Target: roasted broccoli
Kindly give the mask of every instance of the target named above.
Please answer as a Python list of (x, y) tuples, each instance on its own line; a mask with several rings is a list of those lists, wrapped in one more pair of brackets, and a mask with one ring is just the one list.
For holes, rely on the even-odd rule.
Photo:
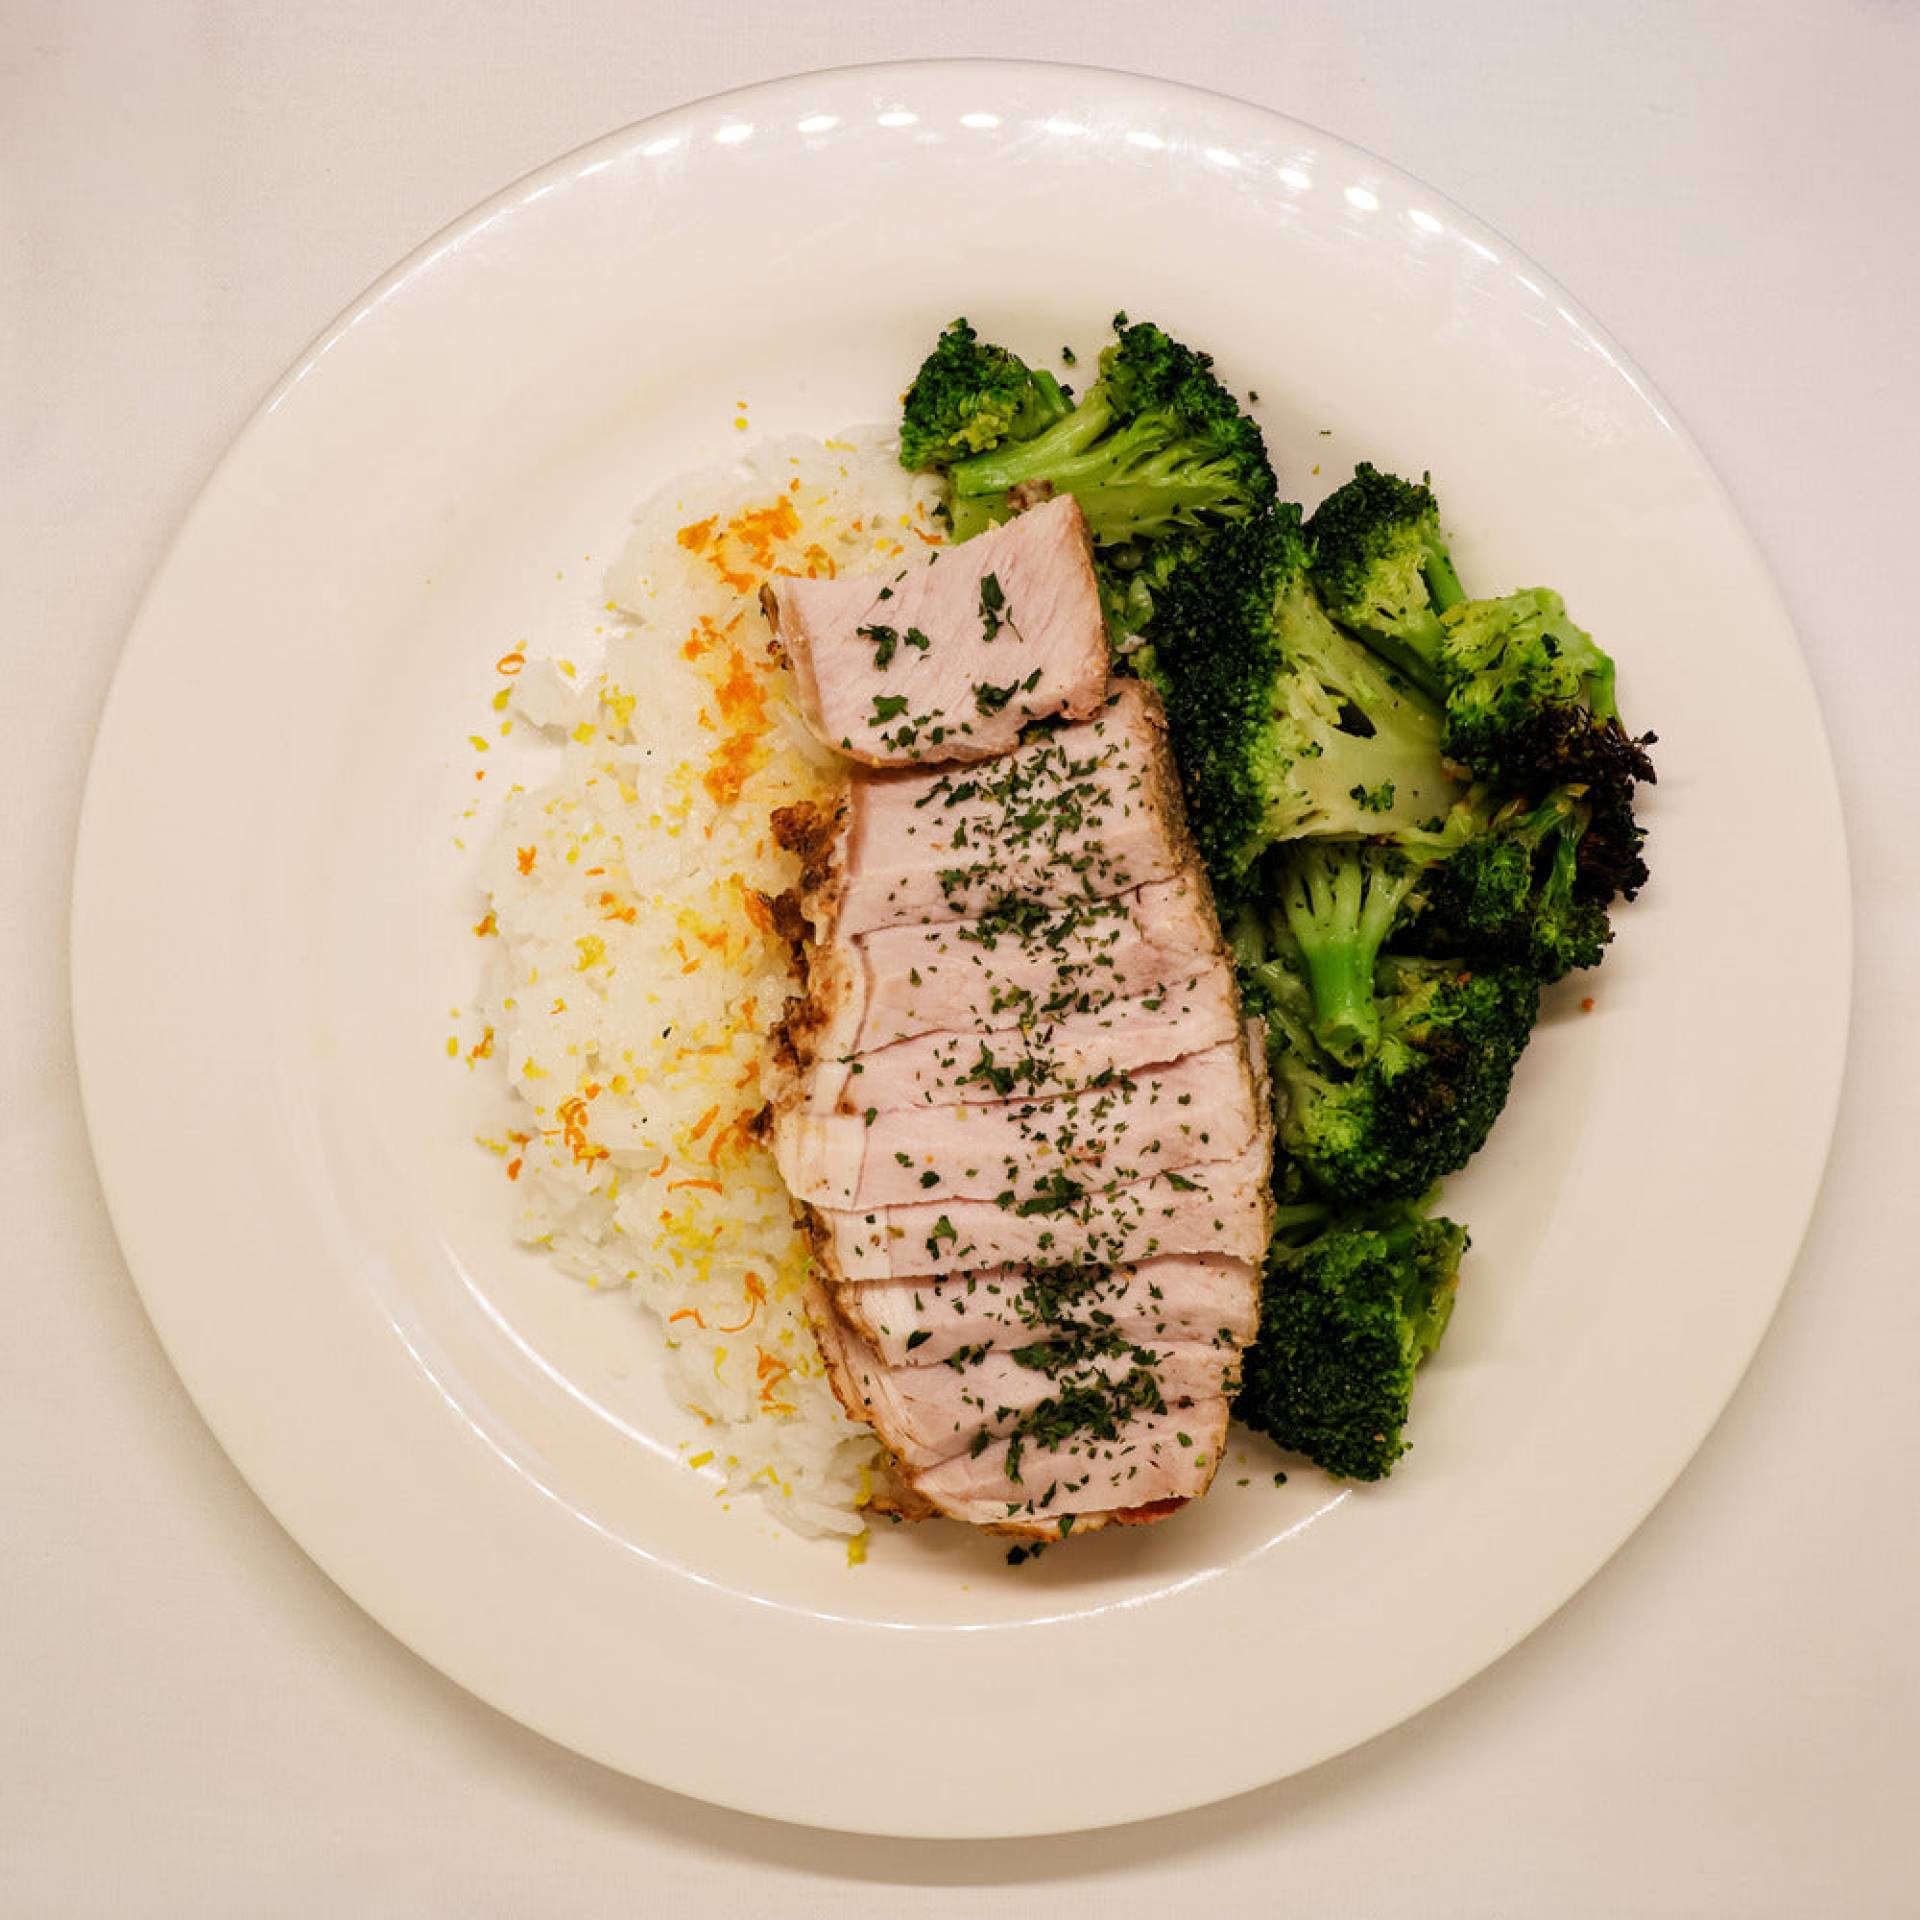
[(1408, 482), (1362, 462), (1351, 480), (1325, 499), (1310, 520), (1307, 533), (1314, 546), (1314, 582), (1333, 618), (1365, 639), (1437, 699), (1446, 690), (1432, 669), (1445, 643), (1440, 614), (1465, 598), (1439, 526), (1437, 503), (1429, 487)]
[(1578, 789), (1561, 789), (1536, 806), (1519, 799), (1500, 808), (1445, 858), (1422, 867), (1416, 876), (1414, 908), (1395, 931), (1396, 943), (1412, 951), (1525, 966), (1542, 984), (1557, 980), (1573, 969), (1598, 966), (1612, 933), (1603, 902), (1590, 897), (1580, 875), (1580, 854), (1593, 814)]
[(1327, 1052), (1346, 1066), (1357, 1066), (1377, 1045), (1381, 1029), (1375, 977), (1377, 959), (1423, 869), (1419, 858), (1394, 845), (1307, 840), (1287, 847), (1275, 861), (1278, 881), (1273, 894), (1299, 951), (1314, 1006), (1314, 1033)]
[(1441, 758), (1438, 711), (1326, 618), (1307, 578), (1308, 551), (1297, 506), (1282, 505), (1215, 536), (1192, 563), (1178, 567), (1156, 588), (1143, 671), (1161, 688), (1195, 835), (1219, 893), (1230, 901), (1244, 890), (1253, 861), (1270, 845), (1305, 835), (1365, 839), (1418, 835), (1438, 825), (1463, 791)]
[(1438, 1345), (1452, 1310), (1468, 1232), (1456, 1223), (1402, 1203), (1339, 1218), (1302, 1246), (1277, 1236), (1268, 1261), (1259, 1334), (1246, 1354), (1234, 1411), (1239, 1419), (1338, 1476), (1362, 1480), (1381, 1479), (1406, 1450), (1405, 1427), (1415, 1371)]
[(1444, 541), (1432, 492), (1362, 464), (1351, 480), (1320, 504), (1308, 525), (1315, 583), (1333, 614), (1445, 708), (1445, 754), (1505, 795), (1540, 801), (1557, 789), (1579, 786), (1591, 815), (1579, 856), (1582, 895), (1602, 906), (1617, 893), (1632, 897), (1647, 878), (1633, 802), (1635, 784), (1656, 778), (1646, 749), (1654, 736), (1629, 736), (1615, 704), (1613, 661), (1569, 616), (1559, 595), (1538, 587), (1490, 600), (1465, 600)]
[[(1462, 1165), (1479, 1149), (1506, 1103), (1516, 1064), (1530, 1037), (1540, 1004), (1538, 983), (1523, 966), (1473, 967), (1462, 961), (1384, 956), (1375, 965), (1377, 1040), (1358, 1065), (1350, 1068), (1322, 1046), (1305, 965), (1282, 918), (1269, 928), (1268, 958), (1241, 968), (1248, 1007), (1266, 1019), (1280, 1151), (1319, 1195), (1341, 1205), (1419, 1194)], [(1243, 957), (1251, 948), (1243, 914), (1234, 945)]]
[(1035, 435), (1070, 413), (1073, 404), (1051, 372), (1030, 368), (1008, 349), (979, 340), (973, 327), (962, 317), (948, 327), (921, 366), (904, 400), (900, 434), (902, 466), (915, 471), (945, 470), (959, 459)]
[[(1206, 528), (1249, 517), (1274, 500), (1275, 483), (1260, 430), (1211, 371), (1211, 357), (1187, 348), (1150, 323), (1132, 323), (1116, 316), (1117, 340), (1100, 355), (1098, 376), (1076, 406), (1035, 435), (1010, 435), (949, 465), (956, 530), (977, 516), (1002, 517), (1017, 489), (1072, 493), (1080, 503), (1096, 545), (1104, 548), (1135, 545), (1184, 529)], [(926, 436), (916, 432), (911, 447), (903, 430), (902, 460), (911, 467), (939, 464), (922, 458)]]

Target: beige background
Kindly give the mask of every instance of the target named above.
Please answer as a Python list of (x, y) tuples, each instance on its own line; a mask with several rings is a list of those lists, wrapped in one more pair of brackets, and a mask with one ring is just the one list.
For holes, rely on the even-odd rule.
[[(8, 1915), (1257, 1915), (1893, 1915), (1920, 1912), (1919, 1392), (1920, 1314), (1920, 775), (1913, 444), (1920, 421), (1920, 146), (1911, 135), (1920, 14), (1907, 0), (1638, 5), (1186, 4), (666, 5), (650, 0), (221, 5), (208, 0), (0, 0), (0, 1041), (0, 1911)], [(1720, 467), (1786, 590), (1828, 709), (1853, 836), (1861, 952), (1852, 1073), (1824, 1200), (1782, 1314), (1726, 1419), (1657, 1515), (1586, 1592), (1503, 1664), (1409, 1726), (1307, 1776), (1214, 1809), (1101, 1837), (994, 1845), (912, 1845), (796, 1831), (684, 1803), (562, 1754), (455, 1691), (358, 1614), (276, 1529), (211, 1442), (153, 1343), (99, 1205), (74, 1094), (64, 998), (65, 889), (89, 734), (140, 587), (220, 447), (302, 344), (397, 255), (506, 180), (594, 135), (690, 96), (811, 65), (945, 52), (1089, 59), (1230, 90), (1321, 124), (1434, 182), (1540, 258), (1639, 356)], [(1791, 767), (1755, 791), (1755, 832), (1793, 796)], [(1782, 874), (1780, 938), (1793, 939), (1792, 875)]]

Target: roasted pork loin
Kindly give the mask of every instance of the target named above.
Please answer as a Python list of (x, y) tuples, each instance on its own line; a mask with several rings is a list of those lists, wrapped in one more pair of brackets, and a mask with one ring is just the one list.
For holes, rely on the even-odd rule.
[(1062, 714), (1077, 718), (1092, 713), (1104, 696), (1109, 667), (1104, 625), (1082, 512), (1071, 496), (1063, 495), (957, 547), (939, 548), (926, 563), (894, 572), (820, 579), (783, 579), (763, 595), (763, 604), (794, 670), (807, 722), (825, 743), (870, 766), (991, 759), (1010, 748), (1030, 721)]
[[(779, 1032), (767, 1121), (775, 1155), (814, 1245), (809, 1304), (835, 1391), (885, 1441), (899, 1480), (893, 1505), (1031, 1537), (1160, 1518), (1205, 1491), (1217, 1469), (1241, 1350), (1254, 1333), (1270, 1211), (1271, 1121), (1260, 1046), (1243, 1021), (1206, 881), (1187, 835), (1158, 699), (1137, 679), (1109, 679), (1094, 601), (1095, 674), (1080, 602), (1092, 579), (1078, 514), (1053, 501), (907, 575), (881, 581), (783, 584), (776, 620), (822, 740), (863, 762), (905, 757), (851, 717), (912, 655), (913, 699), (955, 701), (986, 655), (1020, 647), (1032, 698), (998, 704), (967, 732), (917, 735), (917, 766), (855, 767), (837, 805), (783, 809), (773, 826), (804, 867), (797, 893), (776, 905), (806, 973)], [(1023, 634), (981, 633), (982, 585), (991, 577)], [(875, 643), (875, 623), (903, 634), (908, 615), (926, 646)]]

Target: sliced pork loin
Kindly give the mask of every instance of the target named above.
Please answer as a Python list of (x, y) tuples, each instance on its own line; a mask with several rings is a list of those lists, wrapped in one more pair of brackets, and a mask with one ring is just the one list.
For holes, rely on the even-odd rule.
[(1011, 1095), (979, 1104), (954, 1101), (930, 1107), (821, 1114), (797, 1108), (776, 1117), (772, 1145), (783, 1178), (793, 1196), (821, 1208), (888, 1208), (936, 1197), (958, 1201), (1050, 1195), (1063, 1175), (1078, 1181), (1139, 1179), (1237, 1155), (1251, 1142), (1262, 1124), (1240, 1034), (1235, 1030), (1221, 1043), (1132, 1073), (1102, 1070), (1081, 1090), (1051, 1098)]
[(1085, 520), (1072, 496), (1060, 495), (961, 545), (938, 549), (914, 567), (853, 577), (781, 580), (763, 593), (763, 604), (794, 670), (805, 719), (822, 742), (857, 761), (874, 766), (982, 760), (1005, 753), (1030, 721), (1062, 714), (1077, 719), (1091, 715), (1104, 697), (1109, 657)]
[(1231, 978), (1205, 888), (1184, 876), (1117, 895), (1081, 901), (1035, 916), (1019, 931), (976, 920), (890, 928), (816, 945), (809, 957), (807, 992), (789, 1006), (782, 1034), (796, 1069), (820, 1068), (921, 1036), (1073, 1026), (1113, 1024), (1158, 1011), (1145, 1004), (1165, 994), (1167, 981), (1184, 982), (1170, 1004), (1179, 1010), (1203, 995), (1193, 978), (1201, 974), (1215, 993)]
[[(816, 1283), (808, 1303), (831, 1379), (843, 1403), (883, 1435), (910, 1489), (948, 1516), (1027, 1536), (1057, 1537), (1084, 1516), (1091, 1527), (1112, 1520), (1149, 1519), (1207, 1490), (1224, 1444), (1227, 1402), (1237, 1374), (1238, 1348), (1211, 1343), (1062, 1357), (1054, 1374), (1000, 1352), (966, 1357), (966, 1365), (888, 1366), (834, 1311)], [(1062, 1414), (1063, 1394), (1071, 1391), (1075, 1412)]]
[(804, 805), (781, 809), (772, 817), (776, 837), (804, 859), (801, 908), (820, 942), (892, 927), (924, 928), (942, 920), (975, 920), (988, 932), (1018, 935), (1022, 923), (1197, 871), (1179, 804), (1177, 779), (1158, 702), (1139, 681), (1115, 681), (1092, 718), (1040, 734), (982, 767), (854, 774), (840, 809), (830, 812)]
[(1049, 1447), (1031, 1438), (997, 1439), (976, 1454), (966, 1450), (912, 1476), (913, 1488), (941, 1514), (978, 1526), (1045, 1539), (1107, 1523), (1137, 1524), (1160, 1519), (1208, 1491), (1225, 1443), (1230, 1403), (1223, 1396), (1163, 1412), (1136, 1414), (1111, 1439), (1082, 1428)]
[(1013, 1352), (995, 1350), (965, 1354), (952, 1363), (890, 1366), (850, 1330), (841, 1330), (837, 1361), (851, 1390), (903, 1466), (924, 1470), (960, 1452), (978, 1452), (990, 1440), (1009, 1437), (1064, 1395), (1103, 1404), (1112, 1426), (1141, 1413), (1187, 1406), (1230, 1393), (1237, 1381), (1239, 1351), (1230, 1345), (1197, 1342), (1156, 1348), (1110, 1341), (1034, 1343)]
[(811, 1221), (817, 1253), (832, 1278), (849, 1281), (928, 1277), (1014, 1264), (1127, 1264), (1165, 1253), (1221, 1253), (1252, 1262), (1263, 1255), (1269, 1231), (1270, 1138), (1264, 1127), (1240, 1155), (1134, 1181), (1107, 1183), (1080, 1191), (1065, 1174), (1048, 1179), (1004, 1206), (997, 1199), (925, 1202), (855, 1211), (813, 1209)]
[(1115, 1074), (1131, 1074), (1232, 1041), (1240, 1030), (1232, 978), (1223, 968), (1214, 969), (1140, 995), (1101, 1001), (1095, 1010), (1020, 1023), (1004, 1012), (985, 1016), (991, 1024), (924, 1033), (870, 1051), (821, 1054), (794, 1090), (794, 1101), (812, 1113), (857, 1114), (958, 1105), (982, 1105), (1017, 1097), (1041, 1099), (1072, 1093)]
[(774, 831), (802, 860), (801, 886), (775, 909), (806, 965), (807, 986), (777, 1030), (767, 1121), (777, 1161), (806, 1223), (815, 1255), (807, 1299), (835, 1391), (893, 1455), (900, 1501), (1001, 1530), (1055, 1537), (1072, 1526), (1155, 1520), (1206, 1490), (1217, 1464), (1241, 1351), (1258, 1324), (1258, 1270), (1269, 1232), (1271, 1121), (1259, 1034), (1242, 1022), (1230, 962), (1184, 820), (1158, 699), (1139, 681), (1113, 681), (1089, 715), (1031, 731), (995, 758), (964, 766), (854, 771), (837, 806), (783, 809)]
[(892, 1366), (936, 1366), (962, 1353), (1023, 1347), (1051, 1335), (1097, 1329), (1136, 1344), (1226, 1343), (1243, 1347), (1258, 1329), (1260, 1274), (1252, 1263), (1220, 1254), (1164, 1255), (1121, 1267), (1002, 1268), (941, 1278), (840, 1284), (832, 1290), (832, 1304), (883, 1361)]

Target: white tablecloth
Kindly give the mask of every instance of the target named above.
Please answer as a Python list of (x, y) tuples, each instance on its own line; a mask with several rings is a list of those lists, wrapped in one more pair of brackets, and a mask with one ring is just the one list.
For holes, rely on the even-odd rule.
[[(0, 1910), (9, 1915), (957, 1914), (1887, 1915), (1919, 1912), (1920, 1236), (1920, 623), (1914, 618), (1920, 295), (1920, 11), (1897, 0), (1642, 0), (1089, 4), (486, 0), (211, 6), (184, 0), (10, 0), (0, 11), (0, 607), (6, 747), (0, 779)], [(1304, 1777), (1210, 1810), (1108, 1835), (992, 1845), (873, 1842), (736, 1818), (621, 1779), (549, 1746), (452, 1688), (360, 1615), (276, 1528), (211, 1441), (154, 1343), (102, 1212), (76, 1101), (64, 996), (67, 875), (91, 729), (140, 588), (213, 459), (284, 364), (365, 283), (437, 225), (536, 163), (677, 100), (806, 66), (947, 52), (1089, 59), (1231, 90), (1326, 126), (1423, 176), (1494, 222), (1580, 293), (1641, 359), (1721, 468), (1794, 609), (1834, 734), (1853, 838), (1860, 952), (1852, 1074), (1824, 1198), (1781, 1315), (1726, 1417), (1671, 1497), (1591, 1588), (1501, 1665), (1413, 1723)], [(1793, 767), (1753, 793), (1754, 832), (1793, 801)], [(1779, 939), (1795, 938), (1793, 873), (1780, 874)]]

